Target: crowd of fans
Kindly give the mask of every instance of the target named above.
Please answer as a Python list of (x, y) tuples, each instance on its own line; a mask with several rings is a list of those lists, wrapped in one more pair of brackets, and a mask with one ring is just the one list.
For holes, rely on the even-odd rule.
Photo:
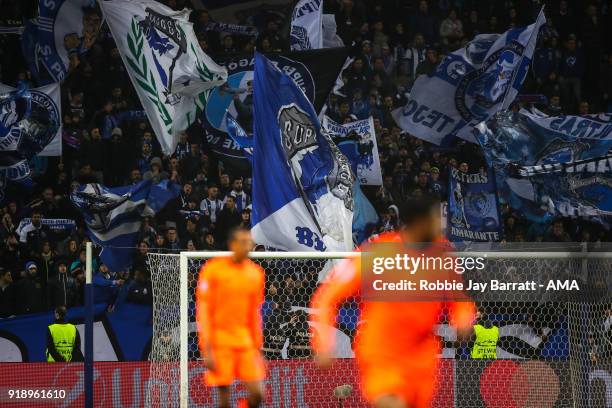
[[(88, 239), (82, 218), (69, 201), (69, 193), (83, 183), (102, 183), (108, 186), (130, 185), (147, 178), (156, 181), (168, 179), (181, 185), (181, 194), (153, 218), (144, 218), (132, 267), (127, 271), (111, 271), (103, 263), (95, 262), (96, 298), (112, 303), (121, 300), (151, 303), (151, 286), (145, 255), (151, 251), (206, 250), (223, 249), (227, 231), (233, 226), (251, 226), (250, 172), (235, 168), (210, 151), (200, 130), (182, 133), (175, 154), (164, 156), (142, 109), (108, 28), (103, 28), (88, 53), (79, 57), (62, 86), (63, 152), (60, 158), (35, 157), (31, 163), (34, 187), (26, 192), (9, 190), (0, 213), (0, 317), (48, 310), (60, 304), (71, 306), (81, 304), (84, 279), (84, 245)], [(400, 130), (390, 112), (402, 104), (417, 75), (431, 73), (442, 58), (480, 33), (500, 33), (511, 27), (532, 24), (543, 2), (535, 0), (403, 0), (325, 0), (325, 11), (336, 15), (338, 35), (357, 52), (352, 65), (343, 72), (345, 97), (329, 96), (328, 114), (339, 123), (373, 116), (383, 177), (383, 186), (364, 189), (381, 217), (375, 233), (397, 227), (397, 202), (411, 196), (435, 194), (444, 200), (447, 195), (447, 174), (451, 166), (477, 170), (484, 162), (476, 146), (462, 143), (451, 150), (442, 150)], [(561, 0), (546, 2), (547, 23), (540, 36), (531, 71), (521, 93), (541, 95), (539, 108), (552, 115), (612, 112), (612, 64), (610, 2), (602, 0), (590, 2)], [(219, 33), (208, 29), (211, 18), (207, 10), (197, 10), (191, 16), (201, 47), (213, 57), (236, 52), (288, 50), (287, 20), (271, 14), (263, 18), (244, 15), (238, 23), (258, 26), (258, 38)], [(508, 205), (502, 205), (506, 241), (610, 241), (610, 233), (600, 225), (583, 220), (558, 219), (548, 224), (528, 223)], [(13, 86), (20, 82), (35, 86), (22, 58), (18, 36), (0, 35), (0, 82)], [(27, 2), (0, 0), (0, 7), (7, 12), (7, 19), (28, 15)], [(75, 227), (53, 228), (42, 220), (57, 218), (75, 220)], [(190, 1), (165, 0), (173, 8), (191, 7)], [(32, 223), (18, 230), (20, 222), (29, 217)]]

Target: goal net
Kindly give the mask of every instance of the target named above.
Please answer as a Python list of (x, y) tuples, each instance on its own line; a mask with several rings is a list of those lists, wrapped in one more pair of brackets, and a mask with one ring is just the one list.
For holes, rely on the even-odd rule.
[[(576, 282), (588, 290), (575, 297), (560, 294), (572, 291), (542, 291), (522, 297), (508, 294), (474, 294), (480, 322), (485, 328), (498, 327), (499, 338), (494, 345), (495, 353), (478, 359), (471, 354), (476, 338), (458, 339), (456, 331), (448, 324), (448, 312), (442, 309), (435, 332), (441, 343), (434, 407), (612, 407), (612, 301), (610, 296), (612, 284), (612, 256), (608, 253), (555, 253), (504, 253), (488, 254), (486, 268), (475, 275), (464, 274), (464, 278), (476, 281), (502, 280), (506, 282), (520, 282), (530, 279), (546, 282)], [(317, 312), (309, 308), (311, 297), (322, 278), (337, 260), (349, 254), (257, 252), (250, 257), (262, 266), (266, 274), (266, 290), (262, 313), (264, 329), (263, 354), (267, 360), (265, 407), (367, 407), (360, 393), (358, 371), (353, 352), (353, 341), (364, 321), (360, 320), (359, 297), (348, 298), (338, 309), (335, 354), (337, 359), (330, 370), (319, 370), (311, 359), (309, 328), (313, 323), (308, 317)], [(199, 271), (208, 259), (221, 254), (213, 252), (184, 252), (179, 254), (149, 254), (148, 259), (153, 285), (153, 334), (150, 361), (150, 374), (146, 405), (157, 407), (215, 407), (217, 399), (216, 392), (203, 384), (204, 368), (199, 355), (195, 317), (195, 290)], [(232, 407), (247, 396), (239, 383), (232, 386)], [(411, 329), (397, 326), (398, 331)]]

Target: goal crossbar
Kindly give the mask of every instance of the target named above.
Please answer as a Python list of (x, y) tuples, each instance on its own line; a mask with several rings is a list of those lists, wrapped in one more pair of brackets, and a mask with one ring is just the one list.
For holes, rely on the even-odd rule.
[[(493, 259), (583, 259), (603, 259), (612, 258), (612, 252), (567, 252), (557, 251), (553, 252), (539, 251), (535, 252), (527, 251), (467, 251), (463, 252), (451, 252), (450, 255), (460, 257), (485, 257)], [(305, 251), (281, 252), (274, 251), (272, 252), (250, 252), (248, 256), (252, 259), (338, 259), (359, 257), (361, 252), (343, 252), (339, 251), (329, 252), (303, 252)], [(230, 251), (183, 251), (178, 255), (174, 255), (187, 259), (206, 259), (231, 255)]]

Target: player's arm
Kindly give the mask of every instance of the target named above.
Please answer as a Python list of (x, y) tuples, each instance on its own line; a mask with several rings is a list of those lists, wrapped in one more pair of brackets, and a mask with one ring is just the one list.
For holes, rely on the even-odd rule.
[(212, 315), (214, 308), (212, 297), (214, 289), (214, 280), (212, 275), (213, 269), (209, 264), (202, 267), (199, 275), (198, 284), (196, 292), (196, 319), (198, 331), (198, 342), (201, 355), (204, 358), (208, 357), (210, 349), (210, 344), (211, 334), (213, 329), (212, 324)]
[(259, 273), (258, 277), (257, 288), (254, 292), (251, 307), (250, 330), (254, 345), (259, 351), (263, 346), (263, 333), (261, 312), (261, 308), (264, 301), (265, 281), (265, 275), (263, 270), (261, 267), (257, 267)]
[(472, 330), (476, 314), (476, 310), (473, 302), (469, 301), (463, 301), (459, 302), (455, 302), (451, 303), (450, 308), (451, 319), (450, 320), (451, 325), (457, 329), (458, 338), (461, 340), (469, 340)]
[[(473, 302), (466, 293), (453, 292), (451, 297), (461, 299), (462, 301), (449, 302), (450, 324), (457, 329), (458, 337), (464, 339), (468, 338), (471, 333), (476, 314), (476, 309)], [(443, 251), (437, 256), (449, 257), (453, 248), (449, 241), (446, 238), (440, 237), (436, 240), (438, 250)], [(445, 279), (463, 281), (462, 275), (458, 275), (453, 271), (445, 271), (449, 275), (444, 277)]]
[(313, 296), (311, 307), (316, 310), (315, 320), (317, 323), (317, 329), (313, 330), (312, 345), (314, 351), (318, 354), (330, 355), (333, 350), (335, 338), (335, 326), (337, 313), (339, 304), (349, 296), (358, 291), (360, 282), (360, 269), (361, 265), (360, 258), (353, 258), (341, 261), (340, 264), (331, 271), (328, 279), (318, 288)]

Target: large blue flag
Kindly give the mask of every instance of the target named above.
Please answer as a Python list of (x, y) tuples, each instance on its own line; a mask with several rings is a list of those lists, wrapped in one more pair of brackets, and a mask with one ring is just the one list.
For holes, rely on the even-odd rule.
[[(361, 190), (360, 183), (356, 180), (353, 187), (354, 205), (352, 225), (353, 237), (353, 241), (358, 244), (362, 242), (370, 236), (378, 221), (378, 216), (375, 209)], [(253, 137), (245, 132), (229, 112), (226, 116), (226, 125), (227, 131), (231, 138), (243, 149), (244, 155), (252, 165), (253, 155)], [(350, 163), (354, 173), (362, 162), (362, 158), (358, 155), (352, 159), (342, 150), (342, 146), (338, 146), (342, 152), (346, 155)]]
[(255, 53), (254, 102), (253, 195), (253, 234), (256, 242), (283, 250), (320, 251), (345, 249), (352, 246), (351, 224), (352, 220), (354, 175), (346, 158), (333, 143), (328, 135), (323, 132), (312, 104), (303, 92), (288, 75), (282, 72), (263, 55)]
[(540, 27), (546, 22), (544, 14), (542, 10), (535, 23), (527, 27), (512, 29), (502, 34), (484, 34), (476, 36), (467, 46), (448, 55), (438, 66), (432, 76), (422, 75), (418, 77), (412, 89), (409, 101), (404, 107), (394, 110), (392, 115), (402, 129), (417, 137), (438, 145), (445, 144), (457, 136), (473, 142), (472, 128), (479, 123), (487, 120), (498, 111), (508, 108), (517, 95), (528, 72)]
[(82, 213), (88, 228), (89, 235), (92, 241), (104, 247), (100, 255), (102, 262), (106, 264), (111, 271), (123, 271), (131, 265), (133, 253), (143, 216), (153, 216), (157, 211), (161, 210), (170, 199), (177, 197), (180, 192), (179, 186), (167, 181), (163, 181), (158, 184), (153, 184), (151, 180), (146, 180), (134, 185), (111, 188), (106, 187), (100, 184), (88, 184), (80, 186), (76, 191), (71, 194), (71, 201)]
[(521, 211), (532, 221), (545, 221), (554, 216), (570, 216), (593, 217), (598, 220), (612, 215), (612, 157), (608, 154), (612, 146), (612, 114), (550, 117), (522, 110), (518, 113), (508, 112), (500, 113), (486, 125), (479, 125), (476, 137), (482, 146), (488, 161), (495, 168), (500, 197), (514, 208)]
[(503, 229), (503, 225), (499, 212), (494, 173), (491, 168), (483, 169), (476, 173), (465, 173), (451, 167), (449, 177), (449, 213), (447, 234), (450, 241), (455, 242), (459, 241), (482, 242), (495, 242), (500, 241)]

